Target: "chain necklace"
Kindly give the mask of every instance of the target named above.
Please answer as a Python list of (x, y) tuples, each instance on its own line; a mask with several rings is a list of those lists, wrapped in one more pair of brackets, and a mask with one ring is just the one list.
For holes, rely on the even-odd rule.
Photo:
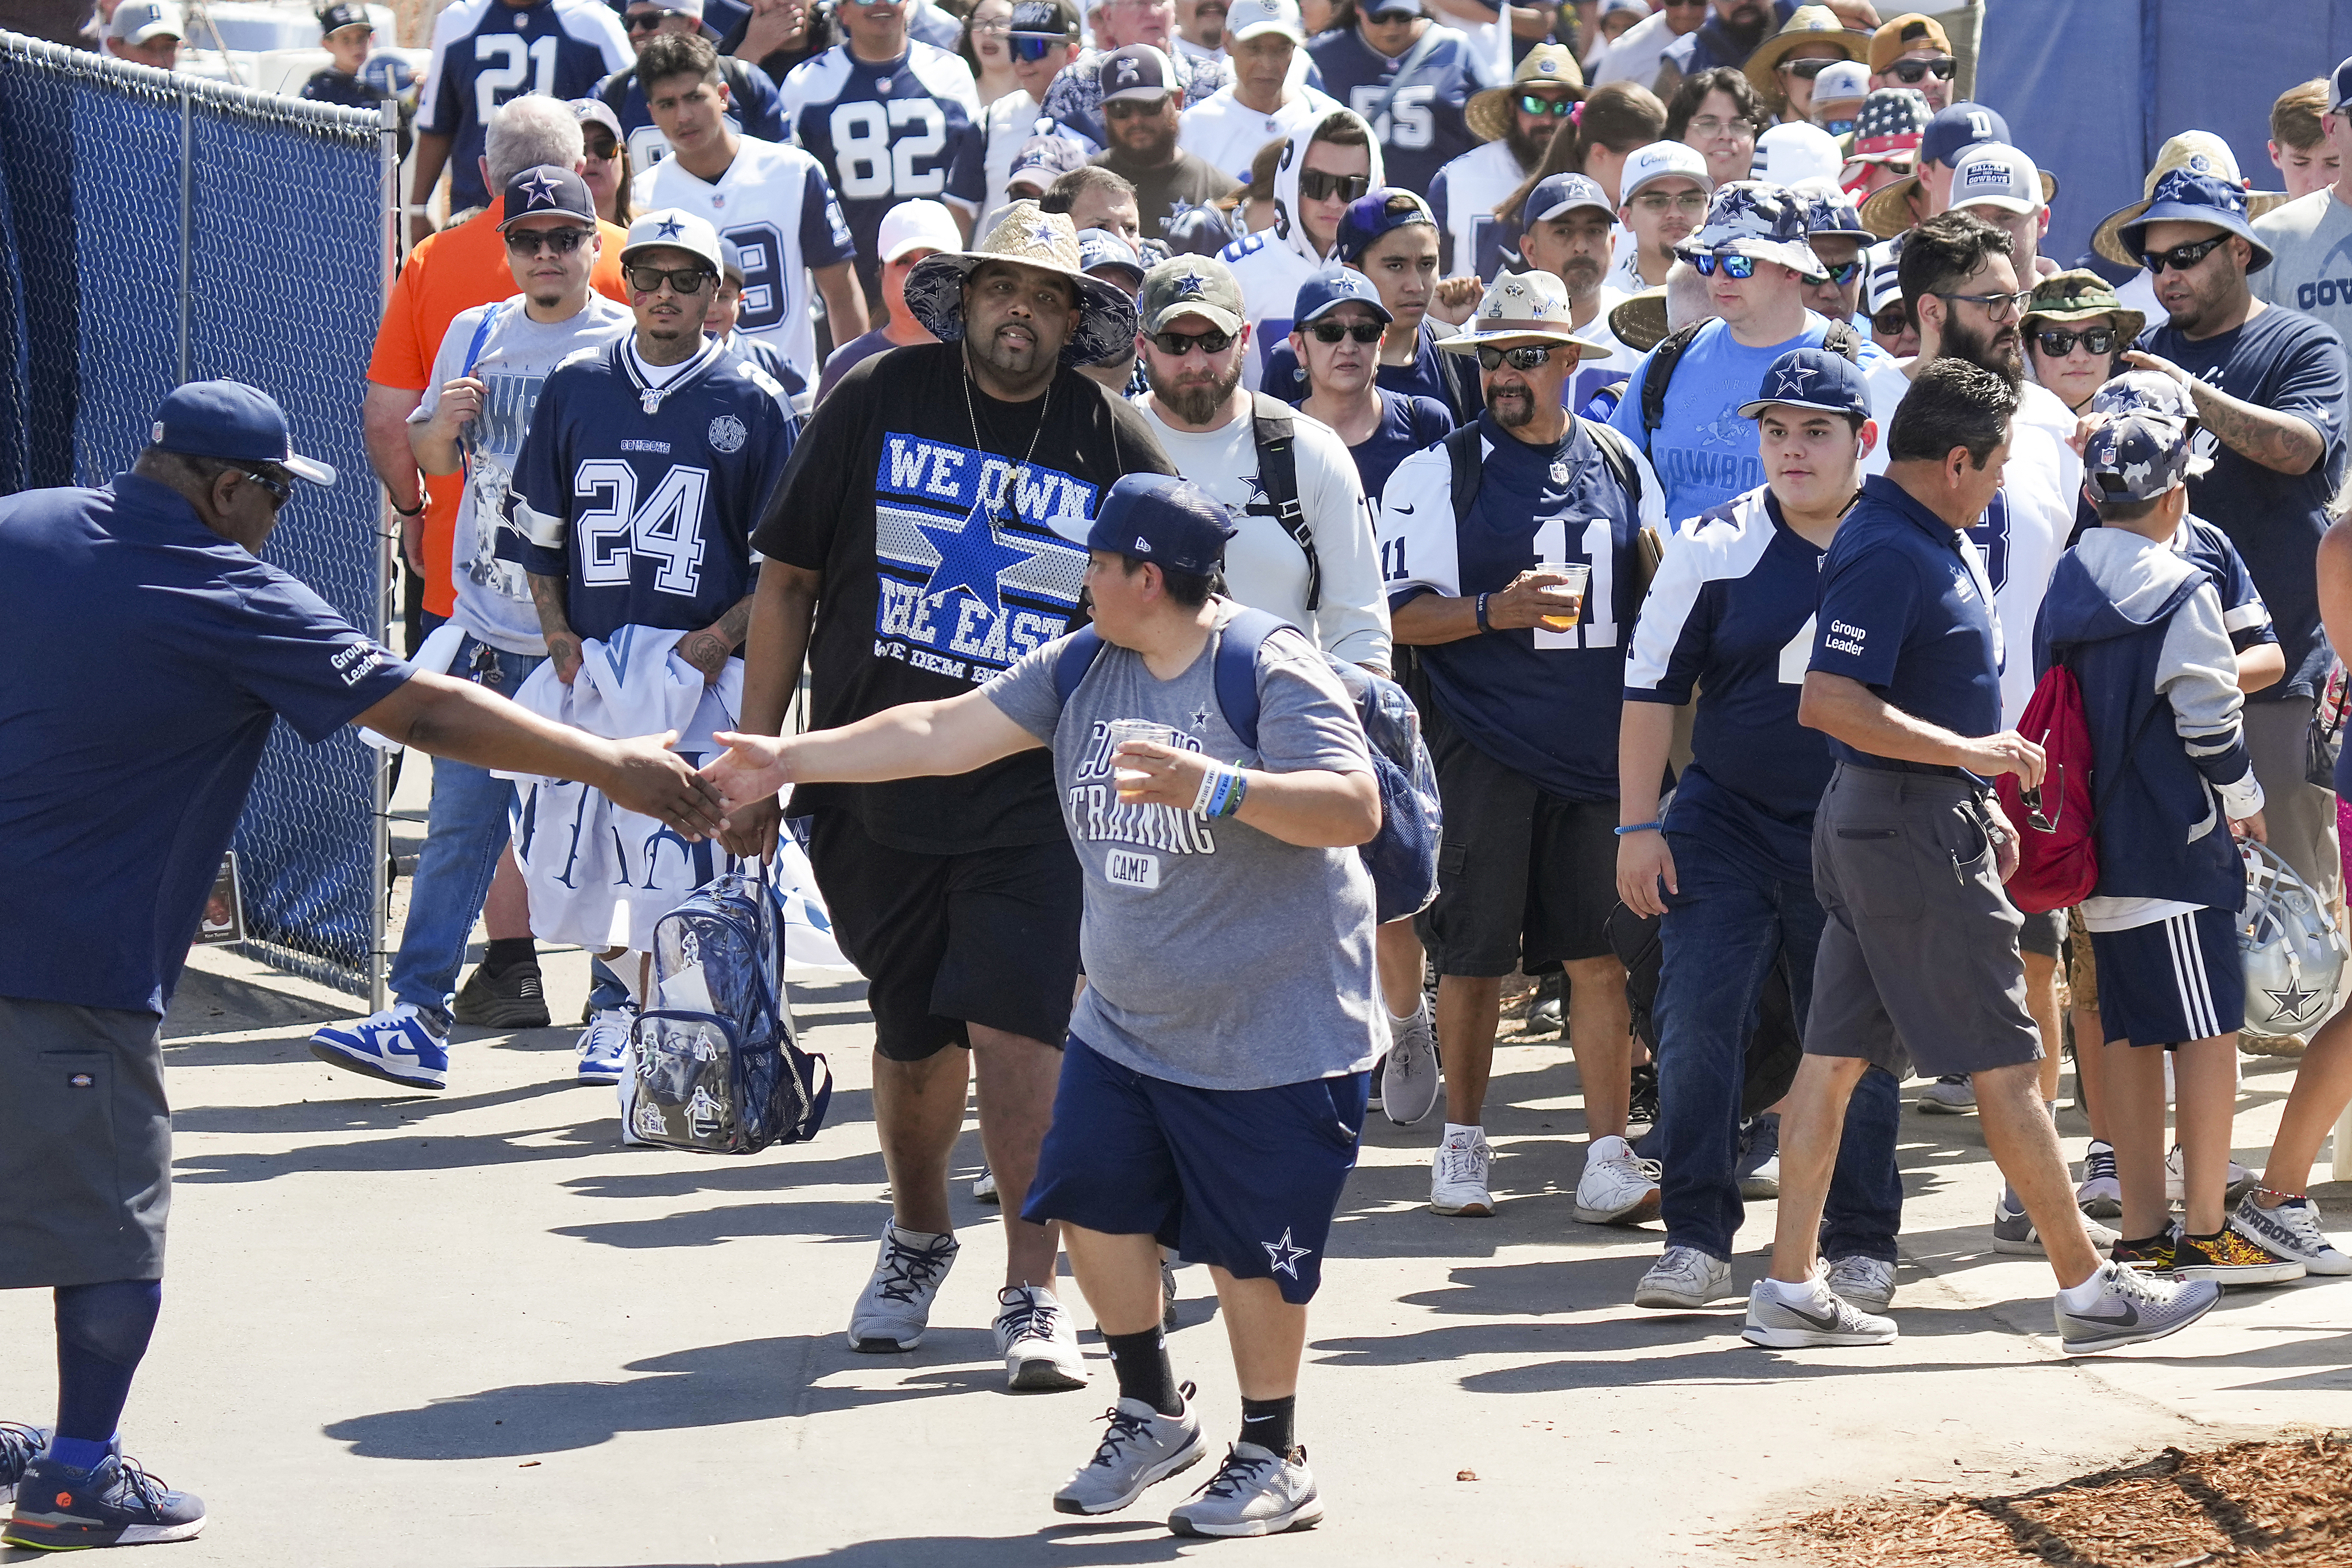
[[(994, 522), (1009, 525), (1018, 519), (1012, 503), (1018, 472), (1028, 468), (1043, 433), (1050, 405), (1053, 386), (1049, 381), (1047, 392), (1041, 403), (1036, 427), (1028, 447), (1016, 469), (1006, 476), (1001, 489)], [(978, 427), (975, 404), (972, 400), (972, 377), (967, 363), (961, 366), (963, 388), (973, 445), (976, 451), (986, 451)]]

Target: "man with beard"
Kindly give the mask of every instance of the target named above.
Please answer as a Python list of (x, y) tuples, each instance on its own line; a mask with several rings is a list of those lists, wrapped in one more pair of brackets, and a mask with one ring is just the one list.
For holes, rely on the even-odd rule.
[(1626, 296), (1664, 285), (1675, 259), (1675, 246), (1704, 221), (1715, 184), (1702, 153), (1678, 141), (1661, 141), (1637, 149), (1626, 157), (1621, 176), (1618, 214), (1633, 242), (1620, 248), (1607, 283)]
[[(1916, 379), (1939, 358), (1959, 359), (1991, 371), (2014, 390), (2018, 400), (2002, 482), (1978, 524), (1966, 530), (1982, 560), (2003, 645), (2000, 684), (2002, 723), (2014, 727), (2034, 687), (2029, 643), (2050, 579), (2072, 536), (2081, 484), (2081, 460), (2072, 445), (2075, 417), (2053, 393), (2026, 379), (2020, 315), (2031, 293), (2022, 293), (2008, 235), (1957, 210), (1927, 220), (1906, 237), (1898, 267), (1905, 299), (1918, 326), (1921, 350), (1914, 360), (1886, 361), (1870, 373), (1872, 405), (1891, 421)], [(2045, 1043), (2042, 1084), (2044, 1103), (2055, 1102), (2059, 1073), (2057, 970), (2063, 912), (2026, 915), (2021, 936), (2029, 1009)], [(1995, 1217), (1996, 1243), (2031, 1250), (2031, 1227), (2011, 1191), (2004, 1193)], [(1955, 1074), (1928, 1086), (1918, 1098), (1923, 1109), (1962, 1112), (1974, 1103), (1969, 1083)], [(1881, 455), (1865, 463), (1866, 474), (1885, 470)]]
[(1663, 99), (1670, 99), (1684, 78), (1710, 68), (1742, 67), (1779, 22), (1786, 20), (1797, 9), (1790, 0), (1712, 0), (1712, 13), (1695, 31), (1676, 38), (1663, 50), (1653, 90)]
[[(1099, 108), (1108, 84), (1102, 68), (1108, 53), (1130, 45), (1148, 45), (1164, 52), (1174, 48), (1176, 0), (1097, 0), (1087, 11), (1094, 47), (1070, 61), (1050, 84), (1041, 104), (1040, 121), (1052, 121), (1054, 133), (1078, 140), (1089, 153), (1108, 146), (1110, 140)], [(1178, 50), (1170, 61), (1170, 86), (1178, 94), (1180, 109), (1202, 102), (1234, 80), (1230, 66), (1222, 59), (1201, 57)]]
[(1227, 16), (1226, 42), (1235, 78), (1231, 85), (1182, 110), (1180, 145), (1237, 181), (1247, 182), (1253, 159), (1268, 141), (1287, 136), (1340, 106), (1327, 94), (1292, 77), (1307, 38), (1296, 0), (1238, 0)]
[(1163, 240), (1168, 219), (1177, 209), (1205, 204), (1239, 189), (1237, 183), (1203, 160), (1179, 148), (1180, 108), (1171, 86), (1172, 73), (1168, 56), (1148, 45), (1132, 45), (1111, 52), (1101, 63), (1102, 114), (1110, 145), (1090, 162), (1116, 172), (1134, 185), (1141, 238)]
[(1426, 193), (1441, 235), (1440, 270), (1443, 277), (1475, 276), (1488, 282), (1505, 267), (1520, 265), (1507, 247), (1511, 235), (1496, 213), (1541, 163), (1556, 128), (1565, 124), (1585, 91), (1573, 51), (1559, 44), (1538, 44), (1519, 64), (1509, 87), (1481, 91), (1470, 99), (1464, 115), (1470, 133), (1483, 143), (1439, 169)]
[(1567, 386), (1568, 408), (1581, 411), (1599, 389), (1629, 377), (1642, 356), (1618, 339), (1608, 322), (1608, 312), (1625, 298), (1603, 283), (1614, 227), (1607, 197), (1597, 183), (1580, 173), (1558, 173), (1539, 183), (1525, 203), (1526, 225), (1520, 245), (1528, 270), (1548, 273), (1559, 279), (1570, 301), (1572, 330), (1587, 341), (1607, 345), (1612, 351), (1604, 358), (1585, 360), (1573, 372)]
[(1607, 351), (1575, 336), (1567, 292), (1550, 274), (1503, 275), (1461, 332), (1441, 341), (1447, 351), (1477, 355), (1485, 409), (1475, 423), (1400, 465), (1384, 491), (1379, 538), (1395, 639), (1420, 649), (1424, 717), (1449, 831), (1437, 898), (1416, 924), (1439, 976), (1437, 1035), (1444, 1043), (1445, 1125), (1433, 1160), (1432, 1210), (1444, 1216), (1490, 1217), (1490, 1151), (1482, 1123), (1504, 977), (1565, 970), (1569, 1034), (1583, 1088), (1591, 1141), (1575, 1205), (1580, 1220), (1630, 1223), (1656, 1215), (1655, 1167), (1637, 1160), (1624, 1138), (1630, 1099), (1630, 1027), (1622, 971), (1605, 934), (1615, 894), (1618, 733), (1626, 643), (1635, 612), (1640, 529), (1664, 525), (1658, 476), (1620, 434), (1568, 413), (1561, 399), (1577, 358)]
[[(1082, 540), (1105, 493), (1122, 473), (1171, 471), (1141, 415), (1078, 371), (1134, 338), (1134, 305), (1118, 287), (1085, 276), (1071, 222), (1022, 201), (977, 250), (934, 255), (911, 270), (902, 289), (909, 311), (940, 341), (893, 349), (855, 366), (815, 411), (752, 542), (763, 555), (747, 650), (742, 730), (777, 735), (806, 660), (814, 728), (835, 728), (905, 701), (945, 700), (973, 690), (1076, 622), (1087, 559)], [(893, 1204), (874, 1275), (851, 1312), (851, 1348), (885, 1354), (916, 1348), (956, 1251), (946, 1176), (976, 1070), (983, 1149), (1002, 1197), (1007, 1250), (997, 1339), (1014, 1387), (1067, 1389), (1085, 1381), (1073, 1328), (1053, 1291), (1055, 1231), (1020, 1218), (1051, 1107), (1077, 975), (1081, 881), (1043, 753), (1004, 759), (969, 777), (799, 789), (792, 808), (809, 820), (809, 857), (844, 950), (867, 977), (876, 1030), (875, 1109)], [(781, 811), (770, 801), (735, 813), (726, 842), (740, 854), (772, 845)]]

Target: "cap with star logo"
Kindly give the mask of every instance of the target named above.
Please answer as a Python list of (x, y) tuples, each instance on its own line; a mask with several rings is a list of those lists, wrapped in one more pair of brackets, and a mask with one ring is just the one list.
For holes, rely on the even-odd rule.
[(636, 255), (656, 249), (681, 250), (706, 260), (713, 276), (723, 273), (723, 253), (718, 231), (708, 220), (681, 209), (668, 208), (644, 214), (633, 222), (618, 260), (625, 267)]
[(1216, 258), (1184, 256), (1160, 262), (1145, 274), (1139, 302), (1141, 332), (1159, 333), (1170, 323), (1187, 316), (1197, 316), (1223, 332), (1236, 334), (1249, 317), (1241, 287), (1232, 269)]
[(2190, 432), (2184, 423), (2137, 411), (2115, 415), (2088, 436), (2083, 455), (2084, 488), (2097, 500), (2111, 503), (2133, 503), (2158, 499), (2186, 481), (2191, 455)]
[(1768, 408), (1777, 406), (1868, 417), (1872, 415), (1867, 386), (1858, 366), (1834, 350), (1809, 345), (1780, 355), (1767, 370), (1756, 398), (1740, 405), (1736, 412), (1741, 419), (1755, 420)]
[(581, 174), (559, 165), (545, 164), (524, 169), (509, 181), (504, 193), (503, 218), (499, 226), (502, 231), (521, 219), (539, 216), (572, 217), (593, 226), (597, 220), (593, 197)]

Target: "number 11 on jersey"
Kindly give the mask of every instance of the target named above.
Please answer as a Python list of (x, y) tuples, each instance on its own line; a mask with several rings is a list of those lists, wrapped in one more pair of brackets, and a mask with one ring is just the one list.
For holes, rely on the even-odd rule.
[(1571, 630), (1551, 631), (1539, 626), (1533, 631), (1534, 646), (1539, 650), (1565, 648), (1601, 649), (1618, 647), (1618, 630), (1614, 621), (1614, 538), (1612, 523), (1606, 518), (1593, 519), (1584, 527), (1575, 550), (1569, 546), (1569, 519), (1554, 518), (1539, 523), (1533, 539), (1535, 557), (1538, 561), (1573, 561), (1580, 554), (1591, 568), (1579, 626)]

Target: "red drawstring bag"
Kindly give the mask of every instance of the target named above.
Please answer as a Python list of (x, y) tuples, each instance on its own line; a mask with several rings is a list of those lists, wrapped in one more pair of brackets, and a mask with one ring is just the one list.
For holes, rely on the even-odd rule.
[(2028, 792), (2016, 774), (2000, 774), (1995, 785), (2003, 810), (2019, 836), (2019, 863), (2005, 890), (2021, 913), (2034, 914), (2072, 907), (2092, 894), (2098, 878), (2092, 788), (2093, 749), (2079, 685), (2063, 664), (2054, 664), (2040, 679), (2016, 727), (2020, 734), (2044, 748), (2045, 770), (2040, 789)]

